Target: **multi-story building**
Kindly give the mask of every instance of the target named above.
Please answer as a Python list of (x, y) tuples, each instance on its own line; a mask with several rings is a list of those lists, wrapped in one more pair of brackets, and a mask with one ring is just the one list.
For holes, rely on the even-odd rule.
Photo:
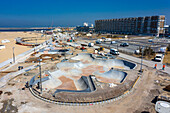
[(165, 32), (165, 36), (170, 36), (170, 25), (166, 25), (164, 26)]
[(106, 32), (120, 34), (141, 34), (152, 35), (159, 36), (159, 34), (163, 34), (164, 32), (164, 30), (165, 16), (145, 16), (147, 17), (142, 17), (124, 18), (114, 19), (96, 20), (95, 23), (95, 31), (98, 32)]

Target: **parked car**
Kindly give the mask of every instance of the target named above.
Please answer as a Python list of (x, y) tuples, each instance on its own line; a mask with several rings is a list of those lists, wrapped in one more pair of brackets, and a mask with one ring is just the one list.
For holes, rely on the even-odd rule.
[(119, 55), (119, 51), (116, 49), (112, 49), (111, 47), (110, 52), (110, 54), (115, 55)]
[(98, 39), (96, 40), (102, 42), (104, 40), (102, 39)]
[(106, 42), (112, 41), (111, 40), (111, 38), (107, 38), (103, 41)]
[(161, 62), (162, 60), (162, 54), (156, 54), (155, 58), (153, 59), (156, 61), (157, 61)]
[(97, 44), (101, 44), (101, 41), (97, 40), (96, 43)]
[(102, 37), (102, 39), (107, 39), (104, 37)]
[(149, 39), (148, 42), (153, 42), (153, 40), (151, 39)]
[(111, 44), (116, 44), (116, 41), (111, 41)]
[(127, 43), (122, 43), (119, 45), (125, 47), (128, 46), (130, 45)]
[(94, 45), (94, 43), (89, 43), (88, 45), (89, 47), (93, 47)]
[(135, 50), (135, 52), (134, 53), (138, 55), (139, 53), (140, 55), (140, 50)]

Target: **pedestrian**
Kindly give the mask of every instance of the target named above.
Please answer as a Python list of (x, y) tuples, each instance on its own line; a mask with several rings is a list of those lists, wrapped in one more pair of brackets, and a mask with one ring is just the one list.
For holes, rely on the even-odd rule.
[(162, 70), (165, 70), (165, 65), (164, 63)]
[(154, 69), (157, 69), (157, 65), (156, 63)]

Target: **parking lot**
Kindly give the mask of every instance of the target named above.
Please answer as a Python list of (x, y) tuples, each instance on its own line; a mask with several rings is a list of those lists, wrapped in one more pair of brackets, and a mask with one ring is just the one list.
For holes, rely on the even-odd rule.
[[(167, 47), (170, 42), (166, 41), (166, 44), (165, 42), (161, 42), (158, 40), (154, 40), (154, 42), (149, 42), (148, 39), (138, 40), (139, 39), (132, 40), (132, 39), (130, 40), (115, 40), (115, 43), (111, 44), (111, 42), (102, 42), (100, 45), (105, 47), (114, 48), (127, 53), (134, 53), (135, 51), (136, 50), (137, 50), (142, 47), (144, 48), (149, 47), (151, 47), (155, 52), (159, 52), (160, 50), (160, 48), (165, 47)], [(125, 46), (125, 47), (119, 45), (122, 43), (129, 43), (129, 46)]]

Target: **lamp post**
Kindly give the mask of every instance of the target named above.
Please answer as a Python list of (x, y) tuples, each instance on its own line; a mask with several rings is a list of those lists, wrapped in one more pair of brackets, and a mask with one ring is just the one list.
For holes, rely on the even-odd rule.
[(142, 71), (143, 59), (143, 45), (142, 47), (142, 51), (141, 64), (140, 71), (138, 71), (142, 73), (144, 71)]
[(42, 59), (39, 58), (38, 60), (39, 62), (39, 67), (40, 79), (40, 94), (42, 94), (42, 81), (41, 68), (41, 63)]
[(14, 51), (15, 47), (13, 47), (13, 61), (15, 64), (15, 55)]

